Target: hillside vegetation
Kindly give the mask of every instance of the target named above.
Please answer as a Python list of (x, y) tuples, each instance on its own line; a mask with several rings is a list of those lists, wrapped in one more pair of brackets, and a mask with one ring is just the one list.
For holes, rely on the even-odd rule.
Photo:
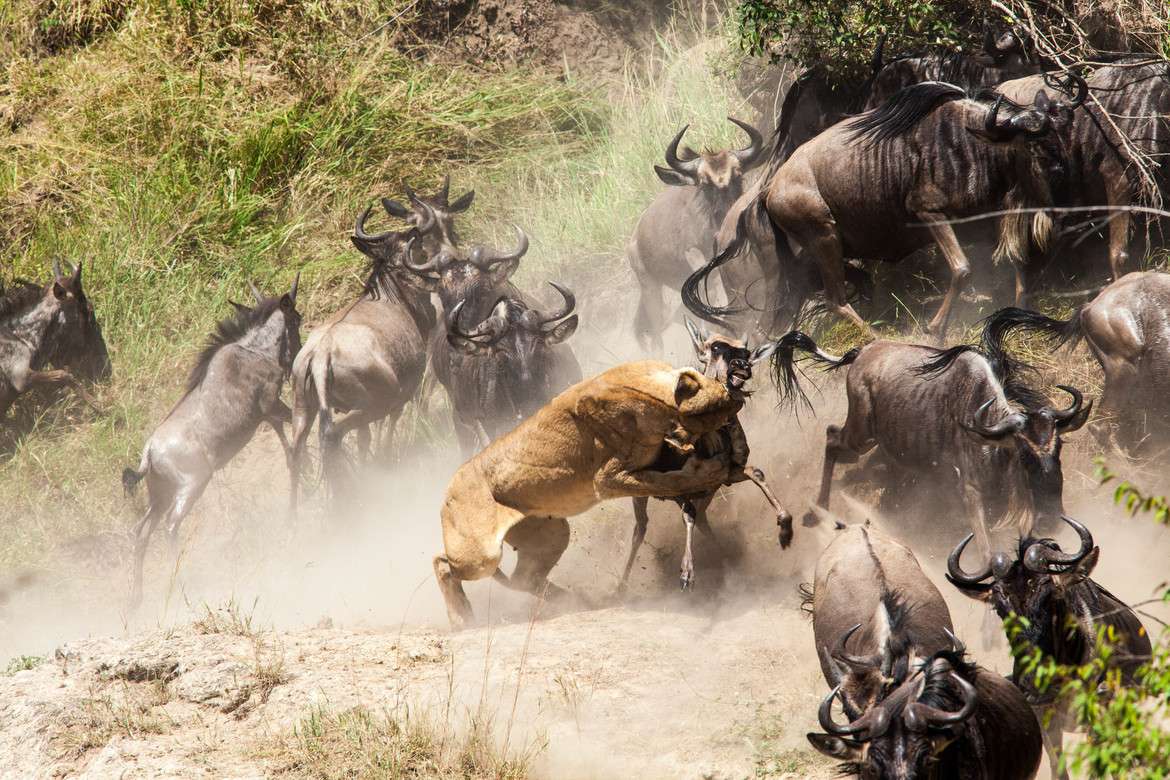
[(0, 159), (0, 279), (46, 279), (52, 258), (85, 262), (86, 283), (110, 347), (115, 377), (98, 392), (102, 412), (96, 415), (70, 398), (53, 405), (22, 402), (23, 412), (35, 416), (28, 434), (5, 444), (12, 455), (0, 468), (0, 498), (7, 520), (0, 528), (0, 571), (35, 562), (61, 538), (123, 528), (131, 520), (116, 477), (122, 465), (136, 461), (144, 436), (177, 397), (194, 352), (232, 299), (247, 300), (249, 280), (269, 291), (284, 288), (302, 270), (300, 305), (308, 327), (354, 293), (364, 264), (347, 239), (355, 215), (378, 196), (401, 195), (403, 181), (427, 191), (449, 170), (455, 191), (473, 187), (479, 192), (467, 233), (508, 243), (513, 220), (533, 235), (533, 247), (519, 278), (529, 288), (555, 277), (619, 284), (619, 253), (637, 212), (657, 188), (650, 166), (679, 125), (690, 121), (709, 143), (732, 137), (724, 88), (710, 73), (719, 41), (692, 49), (699, 20), (683, 20), (603, 72), (578, 73), (568, 57), (556, 57), (559, 66), (466, 61), (443, 44), (444, 4), (398, 0), (17, 0), (0, 6)]

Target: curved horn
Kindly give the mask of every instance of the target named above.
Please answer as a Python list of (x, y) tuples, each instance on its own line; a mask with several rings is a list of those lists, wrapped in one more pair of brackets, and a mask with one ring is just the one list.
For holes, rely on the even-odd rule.
[(482, 270), (486, 270), (496, 264), (518, 260), (526, 253), (529, 247), (529, 239), (524, 230), (517, 225), (513, 225), (517, 235), (517, 246), (511, 253), (500, 253), (490, 249), (482, 249), (478, 252), (473, 251), (471, 261)]
[(684, 134), (689, 129), (689, 125), (685, 125), (676, 135), (668, 145), (665, 154), (665, 160), (670, 168), (694, 181), (699, 162), (697, 158), (686, 160), (681, 160), (678, 155), (678, 147)]
[(542, 326), (556, 322), (570, 315), (575, 308), (576, 303), (574, 294), (570, 290), (555, 282), (549, 281), (548, 283), (559, 292), (563, 299), (563, 305), (556, 313), (550, 314), (542, 314), (539, 321)]
[(857, 656), (846, 653), (846, 645), (849, 639), (863, 626), (859, 623), (846, 630), (838, 639), (830, 653), (831, 658), (844, 663), (854, 670), (877, 669), (883, 660), (876, 655), (865, 657)]
[(1071, 386), (1063, 385), (1058, 385), (1057, 388), (1072, 396), (1072, 402), (1070, 406), (1063, 410), (1051, 410), (1054, 418), (1059, 423), (1065, 423), (1071, 420), (1081, 411), (1083, 403), (1083, 394), (1077, 389)]
[(990, 440), (997, 440), (1020, 430), (1024, 424), (1024, 420), (1021, 415), (1013, 413), (991, 427), (980, 422), (996, 399), (993, 397), (980, 406), (969, 423), (959, 422), (963, 429)]
[(1001, 94), (996, 100), (986, 116), (984, 124), (984, 129), (988, 135), (997, 138), (1005, 136), (1003, 129), (998, 124), (998, 113), (1005, 99)]
[(987, 579), (993, 575), (990, 564), (976, 574), (969, 574), (961, 568), (961, 557), (966, 547), (974, 537), (974, 533), (969, 533), (952, 551), (948, 557), (947, 564), (947, 577), (956, 585), (969, 587), (982, 586)]
[(466, 299), (459, 301), (452, 309), (447, 317), (446, 326), (449, 334), (474, 342), (484, 344), (491, 344), (493, 334), (484, 332), (485, 321), (480, 323), (469, 333), (460, 329), (459, 322), (466, 303)]
[(963, 703), (959, 710), (953, 712), (942, 710), (920, 702), (911, 703), (905, 710), (904, 721), (911, 731), (924, 731), (931, 727), (942, 727), (959, 724), (966, 720), (974, 713), (977, 702), (977, 693), (975, 687), (952, 669), (949, 673), (960, 689)]
[(1078, 108), (1085, 103), (1089, 94), (1089, 87), (1086, 80), (1078, 73), (1074, 71), (1069, 71), (1069, 76), (1076, 86), (1076, 91), (1073, 95), (1071, 102), (1065, 103), (1065, 106), (1071, 110)]
[(373, 234), (369, 234), (365, 228), (365, 223), (373, 209), (372, 203), (358, 217), (355, 222), (354, 229), (354, 237), (366, 242), (375, 242), (383, 240), (393, 235), (394, 231), (390, 230), (381, 233)]
[(828, 734), (836, 736), (853, 736), (866, 729), (866, 716), (863, 716), (856, 721), (845, 726), (841, 726), (834, 722), (832, 715), (832, 702), (839, 694), (842, 685), (837, 685), (822, 701), (818, 709), (818, 719), (822, 729)]
[(1080, 539), (1080, 549), (1075, 553), (1069, 554), (1042, 544), (1036, 543), (1032, 544), (1025, 553), (1024, 564), (1028, 569), (1037, 572), (1047, 571), (1049, 566), (1072, 566), (1083, 560), (1092, 550), (1094, 546), (1094, 540), (1087, 527), (1067, 516), (1062, 516), (1062, 520), (1071, 526), (1077, 533)]
[(749, 137), (749, 145), (742, 149), (734, 151), (733, 154), (739, 161), (742, 169), (748, 169), (760, 156), (764, 147), (763, 135), (754, 127), (733, 117), (728, 116), (727, 119), (746, 133)]
[(292, 285), (288, 294), (291, 300), (295, 303), (298, 291), (301, 274), (301, 270), (298, 270), (294, 278)]
[(444, 204), (449, 203), (450, 174), (445, 174), (440, 187), (435, 197), (436, 200)]
[(881, 71), (884, 66), (883, 61), (884, 48), (887, 38), (884, 33), (879, 39), (871, 61), (871, 72), (874, 76)]
[(943, 630), (951, 642), (953, 652), (961, 656), (966, 653), (966, 645), (949, 629), (943, 626)]
[(265, 299), (263, 295), (257, 287), (253, 281), (249, 281), (249, 286), (252, 293), (257, 303), (258, 304), (263, 303)]

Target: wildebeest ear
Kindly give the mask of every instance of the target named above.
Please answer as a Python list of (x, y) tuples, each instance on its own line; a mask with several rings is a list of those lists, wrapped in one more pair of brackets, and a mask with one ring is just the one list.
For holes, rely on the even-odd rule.
[(671, 186), (691, 186), (693, 182), (675, 171), (655, 164), (654, 169), (660, 180), (664, 183)]
[(860, 746), (848, 742), (838, 737), (822, 733), (810, 732), (805, 735), (809, 742), (816, 750), (829, 757), (841, 760), (855, 760), (861, 757), (861, 751)]
[(382, 198), (381, 202), (385, 211), (392, 216), (401, 219), (406, 219), (414, 214), (413, 210), (396, 201), (389, 198)]
[(475, 196), (475, 190), (470, 190), (460, 197), (447, 208), (449, 213), (459, 213), (465, 211), (471, 206)]
[(1065, 573), (1053, 575), (1053, 581), (1057, 588), (1064, 589), (1077, 585), (1090, 577), (1099, 559), (1099, 547), (1094, 547), (1086, 556), (1071, 569)]
[(1034, 100), (1034, 105), (1036, 109), (1043, 112), (1047, 112), (1051, 106), (1052, 101), (1044, 90), (1038, 90), (1035, 95)]
[(498, 263), (492, 266), (489, 274), (489, 278), (492, 286), (497, 287), (501, 286), (506, 283), (518, 268), (521, 258), (516, 258), (509, 261)]
[(778, 342), (768, 342), (756, 348), (752, 353), (751, 362), (753, 365), (769, 357), (774, 352), (778, 345)]
[(52, 288), (52, 292), (57, 299), (64, 299), (68, 293), (65, 287), (59, 281), (54, 281)]
[(579, 321), (578, 315), (574, 314), (556, 325), (556, 326), (544, 334), (544, 340), (547, 345), (556, 345), (566, 340), (576, 331)]

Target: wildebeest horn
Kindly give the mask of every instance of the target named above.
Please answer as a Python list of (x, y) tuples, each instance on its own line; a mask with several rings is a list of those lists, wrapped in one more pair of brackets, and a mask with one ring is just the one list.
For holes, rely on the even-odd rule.
[(1072, 420), (1081, 410), (1083, 402), (1083, 395), (1079, 390), (1071, 386), (1063, 385), (1058, 385), (1057, 388), (1072, 396), (1072, 402), (1069, 407), (1063, 410), (1058, 410), (1050, 409), (1057, 423), (1066, 423)]
[(295, 304), (296, 299), (299, 286), (299, 280), (302, 272), (298, 270), (294, 278), (292, 285), (288, 294), (291, 301)]
[(1094, 540), (1087, 527), (1067, 516), (1062, 516), (1062, 520), (1071, 526), (1077, 533), (1080, 539), (1080, 549), (1075, 553), (1069, 554), (1042, 544), (1036, 543), (1030, 545), (1024, 556), (1024, 566), (1033, 572), (1043, 572), (1048, 571), (1050, 566), (1058, 566), (1065, 567), (1075, 565), (1084, 559), (1092, 550), (1094, 546)]
[(372, 203), (358, 217), (355, 222), (354, 231), (354, 236), (362, 241), (371, 242), (375, 242), (383, 240), (395, 233), (391, 230), (376, 234), (371, 234), (367, 233), (364, 226), (373, 208)]
[(887, 38), (884, 33), (879, 39), (874, 51), (871, 63), (871, 71), (874, 76), (883, 69), (883, 58), (884, 48)]
[(837, 640), (830, 654), (830, 658), (844, 663), (854, 670), (877, 669), (882, 660), (877, 655), (866, 657), (856, 656), (846, 653), (846, 645), (851, 636), (861, 628), (863, 624), (859, 623), (846, 630)]
[(832, 718), (832, 701), (840, 694), (841, 687), (839, 683), (822, 701), (818, 709), (818, 719), (822, 729), (827, 733), (834, 736), (854, 736), (867, 729), (868, 713), (857, 720), (845, 726), (838, 725)]
[(684, 125), (668, 145), (665, 154), (665, 160), (670, 168), (694, 181), (699, 162), (697, 158), (685, 160), (680, 159), (678, 155), (678, 147), (684, 134), (689, 129), (689, 125)]
[(1004, 130), (998, 124), (998, 113), (1005, 99), (1001, 94), (996, 100), (987, 114), (985, 118), (984, 129), (986, 133), (994, 138), (1001, 138), (1005, 136)]
[(953, 652), (961, 656), (966, 653), (966, 646), (953, 632), (945, 627), (943, 627), (943, 630), (951, 642)]
[(253, 281), (249, 281), (249, 286), (252, 293), (255, 299), (258, 304), (262, 303), (265, 299), (263, 295), (257, 287)]
[(975, 587), (986, 588), (990, 586), (983, 582), (992, 576), (992, 570), (990, 564), (976, 574), (969, 574), (963, 570), (960, 563), (962, 555), (966, 547), (974, 537), (974, 533), (969, 533), (952, 551), (948, 557), (947, 564), (947, 578), (955, 584), (971, 588)]
[(995, 425), (989, 426), (983, 424), (982, 419), (996, 399), (993, 397), (980, 406), (969, 423), (959, 422), (963, 429), (990, 440), (997, 440), (1021, 430), (1025, 422), (1022, 415), (1016, 414), (1009, 415)]
[[(453, 308), (447, 318), (447, 327), (449, 334), (474, 342), (484, 344), (490, 344), (492, 340), (492, 334), (483, 332), (484, 322), (479, 323), (471, 332), (462, 331), (458, 323), (467, 300), (460, 300)], [(498, 299), (493, 308), (500, 303)]]
[(540, 319), (541, 326), (556, 322), (570, 315), (573, 311), (575, 307), (575, 295), (568, 289), (555, 282), (549, 281), (548, 283), (558, 291), (564, 300), (561, 308), (553, 314), (543, 314)]
[(436, 199), (446, 205), (449, 201), (450, 175), (446, 174), (436, 195)]
[(500, 253), (490, 249), (479, 247), (473, 249), (470, 261), (483, 270), (488, 270), (491, 266), (506, 262), (517, 260), (525, 254), (529, 247), (529, 240), (527, 234), (518, 225), (514, 225), (517, 235), (517, 246), (511, 253)]
[(762, 134), (754, 127), (733, 117), (728, 116), (727, 119), (745, 132), (750, 137), (749, 146), (733, 152), (734, 156), (739, 160), (742, 169), (748, 169), (759, 158), (763, 150), (764, 143)]
[(1076, 84), (1076, 91), (1072, 98), (1071, 102), (1065, 104), (1068, 109), (1076, 109), (1085, 103), (1089, 94), (1089, 87), (1086, 80), (1080, 74), (1073, 71), (1068, 72), (1069, 78)]
[(910, 730), (921, 732), (933, 727), (941, 727), (958, 724), (969, 718), (974, 712), (977, 702), (977, 693), (975, 687), (953, 670), (948, 673), (960, 688), (963, 704), (959, 710), (952, 712), (939, 709), (921, 702), (914, 702), (907, 706), (904, 716), (904, 721)]
[(51, 266), (52, 272), (54, 276), (54, 280), (58, 280), (62, 279), (64, 275), (62, 271), (60, 262), (58, 259), (54, 259)]

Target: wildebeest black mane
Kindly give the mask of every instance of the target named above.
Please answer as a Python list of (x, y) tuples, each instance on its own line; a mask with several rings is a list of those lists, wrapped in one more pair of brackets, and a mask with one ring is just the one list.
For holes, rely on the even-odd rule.
[(961, 356), (968, 353), (973, 353), (987, 360), (995, 377), (1001, 383), (1007, 400), (1020, 404), (1031, 411), (1046, 405), (1047, 399), (1027, 383), (1026, 375), (1035, 371), (1031, 365), (1010, 355), (1000, 341), (980, 346), (963, 344), (946, 349), (935, 350), (932, 357), (914, 370), (917, 375), (926, 378), (932, 378), (946, 371)]
[(931, 81), (912, 85), (901, 90), (895, 94), (881, 106), (865, 113), (850, 121), (846, 126), (851, 132), (850, 140), (864, 139), (872, 144), (880, 143), (903, 135), (910, 131), (926, 116), (942, 103), (965, 98), (967, 92), (953, 84)]
[(242, 307), (234, 314), (220, 321), (201, 352), (189, 376), (187, 384), (187, 392), (191, 392), (202, 382), (215, 355), (224, 346), (238, 341), (250, 330), (266, 321), (280, 304), (280, 298), (269, 297), (252, 308)]
[[(942, 710), (954, 710), (958, 701), (955, 687), (949, 675), (928, 675), (923, 691), (916, 701)], [(967, 660), (963, 653), (951, 649), (937, 652), (924, 662), (922, 668), (924, 672), (930, 669), (936, 660), (946, 660), (956, 674), (969, 682), (973, 683), (976, 666)]]
[(27, 280), (17, 279), (14, 283), (13, 289), (6, 291), (0, 298), (0, 319), (5, 319), (11, 316), (22, 312), (40, 300), (44, 292), (44, 288)]

